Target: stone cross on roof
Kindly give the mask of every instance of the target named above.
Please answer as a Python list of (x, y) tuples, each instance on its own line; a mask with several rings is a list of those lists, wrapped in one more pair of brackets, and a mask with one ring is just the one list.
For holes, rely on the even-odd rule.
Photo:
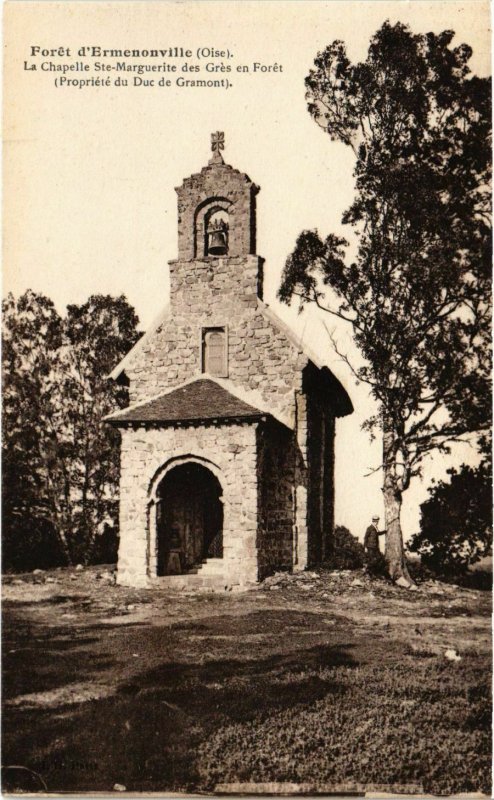
[(221, 153), (225, 146), (225, 136), (224, 132), (217, 131), (217, 132), (211, 134), (211, 148), (213, 155), (211, 161), (215, 163), (223, 163), (223, 159)]

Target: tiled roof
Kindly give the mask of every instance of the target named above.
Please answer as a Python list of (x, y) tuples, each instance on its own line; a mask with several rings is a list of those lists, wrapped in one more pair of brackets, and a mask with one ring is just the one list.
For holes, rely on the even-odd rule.
[(213, 380), (205, 378), (194, 381), (162, 395), (148, 402), (124, 409), (106, 417), (106, 421), (114, 425), (134, 423), (159, 423), (188, 422), (218, 419), (222, 420), (259, 418), (266, 415), (263, 411), (237, 398)]

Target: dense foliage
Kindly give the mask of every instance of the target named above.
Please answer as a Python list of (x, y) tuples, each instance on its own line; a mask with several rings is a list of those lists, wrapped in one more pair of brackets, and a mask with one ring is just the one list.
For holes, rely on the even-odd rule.
[(296, 295), (302, 303), (313, 302), (336, 318), (350, 323), (364, 363), (356, 367), (340, 352), (359, 381), (367, 383), (380, 411), (365, 423), (370, 432), (383, 431), (383, 488), (386, 516), (386, 557), (392, 578), (408, 577), (403, 552), (400, 518), (402, 495), (422, 469), (424, 458), (433, 451), (448, 452), (452, 443), (490, 426), (490, 282), (491, 260), (490, 204), (490, 81), (470, 75), (468, 64), (472, 51), (466, 44), (452, 47), (453, 31), (415, 35), (405, 25), (385, 23), (372, 39), (365, 62), (350, 64), (343, 42), (335, 41), (319, 54), (306, 81), (309, 113), (330, 138), (352, 148), (355, 158), (355, 199), (341, 221), (352, 228), (357, 242), (355, 253), (344, 239), (331, 233), (323, 240), (316, 231), (303, 231), (287, 261), (279, 295), (287, 303)]
[(137, 340), (137, 316), (124, 297), (91, 296), (85, 305), (68, 307), (65, 319), (58, 314), (51, 300), (29, 290), (17, 300), (9, 294), (3, 306), (3, 568), (23, 569), (77, 561), (86, 563), (94, 559), (108, 529), (116, 530), (116, 503), (118, 480), (118, 434), (101, 421), (105, 415), (127, 403), (127, 391), (107, 380), (108, 373)]
[(358, 540), (345, 526), (337, 525), (334, 532), (333, 552), (331, 557), (330, 564), (333, 569), (340, 570), (353, 570), (363, 567), (365, 560), (364, 555), (364, 549), (362, 545)]
[(419, 553), (423, 564), (437, 573), (444, 574), (456, 574), (465, 572), (468, 568), (490, 553), (492, 546), (492, 470), (489, 461), (485, 461), (475, 469), (465, 464), (459, 470), (449, 469), (450, 481), (440, 481), (434, 484), (429, 491), (429, 497), (421, 506), (420, 532), (413, 537), (408, 544), (410, 551)]

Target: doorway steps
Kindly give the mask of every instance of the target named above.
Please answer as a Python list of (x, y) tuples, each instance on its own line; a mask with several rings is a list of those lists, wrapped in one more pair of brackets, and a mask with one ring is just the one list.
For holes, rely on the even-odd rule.
[(224, 576), (224, 561), (220, 558), (212, 558), (201, 561), (203, 563), (183, 574), (162, 576), (152, 580), (159, 585), (179, 589), (195, 589), (224, 590), (230, 587)]
[(224, 569), (224, 562), (222, 558), (210, 558), (202, 561), (201, 565), (198, 569), (197, 574), (203, 577), (208, 576), (222, 576)]

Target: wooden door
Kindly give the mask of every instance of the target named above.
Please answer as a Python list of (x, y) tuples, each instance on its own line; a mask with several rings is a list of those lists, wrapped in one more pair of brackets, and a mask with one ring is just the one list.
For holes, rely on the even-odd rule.
[(176, 564), (180, 564), (180, 571), (186, 571), (199, 564), (207, 557), (222, 557), (222, 534), (223, 512), (222, 505), (219, 499), (220, 487), (212, 473), (195, 463), (177, 468), (167, 475), (160, 490), (161, 496), (157, 504), (158, 562), (158, 575), (171, 574), (170, 570), (177, 571)]

